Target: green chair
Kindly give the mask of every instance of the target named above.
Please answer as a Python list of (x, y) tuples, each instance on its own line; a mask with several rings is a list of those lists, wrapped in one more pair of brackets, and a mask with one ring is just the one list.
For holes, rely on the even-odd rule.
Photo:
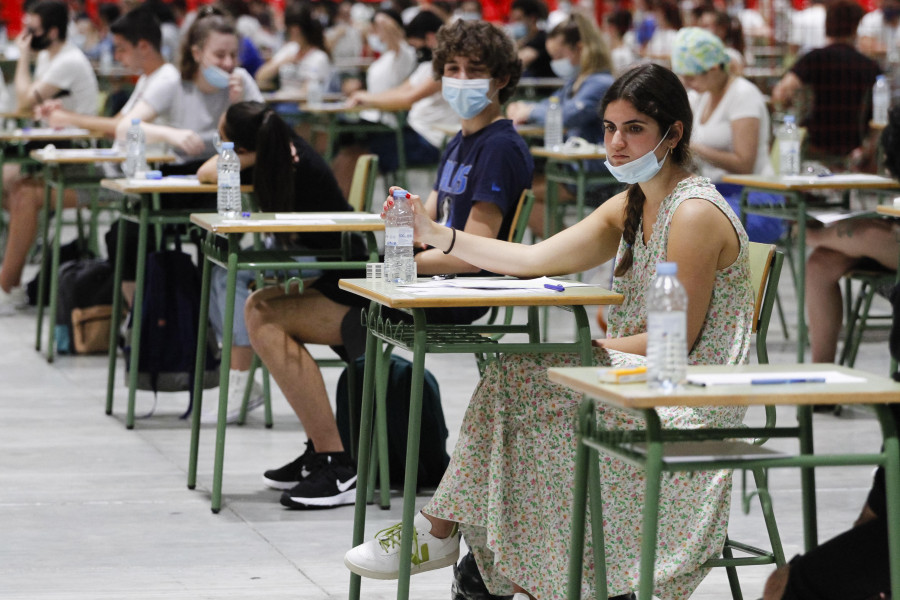
[[(568, 599), (575, 600), (581, 598), (584, 542), (586, 524), (585, 515), (590, 497), (590, 509), (593, 524), (602, 522), (602, 507), (598, 450), (593, 447), (596, 418), (593, 400), (587, 399), (582, 405), (576, 459), (576, 473), (570, 556)], [(768, 551), (726, 538), (721, 558), (713, 558), (704, 563), (703, 567), (726, 567), (733, 598), (739, 600), (743, 599), (736, 571), (737, 566), (772, 564), (783, 565), (785, 560), (768, 490), (766, 470), (754, 468), (752, 472), (756, 481), (757, 491), (745, 499), (744, 505), (755, 494), (759, 499), (772, 549)], [(774, 303), (784, 255), (772, 245), (750, 243), (751, 278), (756, 297), (754, 309), (753, 330), (756, 336), (756, 353), (759, 364), (767, 364), (766, 335)], [(600, 527), (592, 531), (597, 597), (604, 597), (607, 590), (603, 531)], [(680, 471), (678, 460), (680, 442), (672, 442), (667, 447), (662, 463), (664, 472)], [(733, 448), (737, 445), (751, 450), (766, 440), (757, 439), (750, 442), (736, 441), (708, 442), (712, 444), (723, 444)], [(775, 407), (766, 407), (766, 426), (775, 426)], [(735, 551), (749, 555), (735, 557)]]
[[(870, 313), (871, 306), (875, 296), (881, 289), (894, 285), (897, 280), (897, 275), (894, 271), (880, 270), (854, 270), (846, 274), (845, 279), (847, 304), (847, 308), (844, 343), (839, 360), (840, 364), (850, 367), (854, 366), (860, 344), (864, 333), (872, 320), (887, 321), (886, 327), (890, 327), (892, 314), (882, 314), (874, 315)], [(855, 280), (860, 286), (854, 299), (852, 293), (852, 284)]]

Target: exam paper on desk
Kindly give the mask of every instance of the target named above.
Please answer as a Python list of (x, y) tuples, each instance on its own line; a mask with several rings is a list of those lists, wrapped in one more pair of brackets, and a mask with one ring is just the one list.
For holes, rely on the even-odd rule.
[(409, 288), (417, 289), (440, 288), (438, 289), (456, 288), (486, 290), (533, 290), (546, 291), (545, 284), (567, 287), (586, 287), (590, 285), (582, 282), (555, 279), (544, 277), (532, 279), (519, 279), (504, 277), (491, 278), (487, 277), (460, 277), (453, 279), (427, 280), (401, 286), (412, 293), (414, 292)]
[(824, 383), (857, 383), (864, 382), (865, 378), (849, 375), (836, 371), (762, 371), (750, 373), (728, 373), (706, 374), (694, 374), (687, 377), (689, 383), (707, 386), (728, 385), (749, 385), (755, 380), (783, 380), (824, 379)]

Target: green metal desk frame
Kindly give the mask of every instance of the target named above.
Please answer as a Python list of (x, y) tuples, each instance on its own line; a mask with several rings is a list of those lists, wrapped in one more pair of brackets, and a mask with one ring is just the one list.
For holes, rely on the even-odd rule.
[[(627, 410), (645, 418), (645, 430), (614, 431), (598, 430), (594, 411), (600, 401), (587, 397), (580, 406), (576, 458), (575, 502), (573, 508), (571, 557), (583, 557), (587, 501), (589, 494), (592, 523), (602, 523), (602, 505), (598, 453), (611, 455), (647, 471), (642, 531), (640, 574), (638, 599), (651, 600), (658, 528), (658, 503), (663, 473), (729, 469), (760, 469), (797, 467), (801, 469), (802, 506), (805, 547), (807, 551), (818, 545), (814, 467), (829, 466), (881, 465), (885, 467), (889, 523), (900, 523), (900, 443), (894, 421), (887, 404), (873, 404), (883, 434), (884, 448), (880, 453), (816, 455), (813, 450), (812, 405), (797, 406), (798, 427), (699, 429), (689, 430), (663, 429), (655, 408)], [(793, 438), (799, 441), (799, 453), (795, 455), (780, 453), (768, 458), (740, 458), (668, 462), (664, 454), (665, 444), (687, 441), (732, 440), (738, 438)], [(595, 593), (598, 598), (607, 598), (603, 527), (592, 527), (592, 539), (595, 556)], [(893, 597), (900, 595), (900, 527), (894, 526), (888, 528)], [(574, 600), (581, 598), (582, 561), (571, 559), (567, 598)], [(633, 450), (635, 443), (645, 444), (645, 453)]]
[[(412, 317), (412, 323), (393, 323), (381, 317), (381, 304), (374, 300), (362, 315), (368, 330), (360, 418), (358, 473), (352, 546), (357, 546), (364, 541), (367, 493), (373, 420), (373, 394), (376, 384), (380, 390), (387, 379), (390, 362), (382, 347), (384, 343), (413, 352), (413, 364), (406, 466), (404, 479), (402, 529), (400, 556), (411, 556), (416, 483), (421, 420), (425, 353), (445, 354), (454, 353), (472, 354), (482, 352), (527, 353), (579, 352), (584, 364), (592, 364), (593, 358), (589, 323), (583, 305), (564, 306), (574, 313), (577, 342), (561, 343), (541, 343), (539, 332), (539, 311), (537, 306), (529, 306), (527, 323), (517, 325), (428, 325), (424, 308), (414, 308), (407, 311)], [(410, 562), (401, 560), (400, 565), (397, 598), (403, 600), (409, 599)], [(494, 342), (489, 334), (527, 333), (528, 342)], [(349, 599), (359, 600), (361, 591), (361, 576), (351, 574)], [(385, 411), (379, 409), (379, 419), (384, 419)]]
[(593, 184), (618, 184), (617, 180), (603, 172), (590, 172), (585, 169), (585, 163), (589, 160), (597, 160), (592, 158), (585, 158), (574, 155), (570, 158), (562, 159), (548, 156), (545, 171), (545, 177), (548, 184), (546, 193), (545, 212), (544, 239), (547, 239), (562, 229), (562, 220), (558, 210), (559, 186), (565, 184), (574, 185), (576, 189), (576, 208), (577, 218), (579, 222), (584, 218), (586, 189)]
[(341, 122), (340, 117), (345, 113), (337, 112), (313, 112), (314, 117), (325, 121), (325, 128), (327, 136), (327, 145), (324, 157), (326, 161), (330, 163), (334, 156), (339, 134), (344, 132), (353, 133), (394, 133), (397, 145), (398, 165), (396, 176), (396, 184), (404, 188), (408, 186), (407, 173), (407, 160), (405, 151), (404, 132), (407, 121), (407, 111), (403, 110), (386, 111), (395, 116), (397, 120), (397, 125), (393, 127), (380, 123), (373, 123), (360, 120)]
[[(196, 355), (188, 478), (187, 488), (194, 489), (196, 485), (203, 384), (202, 378), (206, 357), (206, 345), (212, 265), (217, 265), (227, 270), (225, 319), (223, 325), (222, 351), (219, 387), (218, 417), (217, 421), (211, 511), (216, 514), (220, 511), (222, 503), (222, 486), (227, 415), (229, 369), (233, 332), (234, 311), (237, 271), (250, 269), (255, 271), (313, 269), (329, 270), (340, 269), (364, 269), (367, 262), (378, 262), (377, 244), (374, 235), (371, 231), (360, 232), (365, 234), (369, 253), (367, 260), (357, 261), (350, 260), (350, 241), (348, 236), (343, 236), (342, 248), (334, 256), (335, 260), (303, 262), (297, 261), (290, 257), (297, 254), (298, 250), (273, 250), (241, 249), (240, 242), (245, 233), (230, 233), (224, 236), (227, 240), (227, 248), (216, 245), (216, 238), (223, 235), (208, 230), (202, 247), (204, 255), (200, 304), (201, 308)], [(267, 404), (266, 424), (272, 424), (270, 408)], [(287, 285), (297, 281), (302, 289), (302, 281), (290, 279)]]

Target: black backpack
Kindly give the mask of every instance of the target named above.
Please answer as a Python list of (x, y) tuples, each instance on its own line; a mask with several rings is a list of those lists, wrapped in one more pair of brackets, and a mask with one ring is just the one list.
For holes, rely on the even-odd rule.
[[(418, 487), (435, 487), (440, 481), (450, 460), (446, 450), (446, 443), (449, 435), (442, 410), (439, 387), (434, 376), (426, 368), (423, 382), (422, 415), (417, 481)], [(386, 399), (387, 405), (387, 421), (390, 482), (393, 487), (402, 487), (404, 482), (409, 414), (409, 402), (412, 374), (412, 363), (404, 358), (392, 354)], [(347, 370), (345, 369), (338, 381), (336, 404), (336, 419), (341, 438), (345, 448), (350, 448), (349, 403), (347, 388)], [(356, 406), (360, 405), (365, 362), (363, 355), (354, 362), (357, 374), (354, 402)]]
[[(80, 258), (61, 264), (58, 273), (58, 292), (57, 313), (55, 317), (56, 327), (57, 352), (63, 354), (75, 352), (73, 329), (73, 309), (85, 309), (98, 306), (108, 306), (112, 304), (114, 274), (112, 265), (107, 260), (90, 258)], [(101, 351), (102, 347), (94, 350)]]
[[(193, 391), (194, 372), (200, 307), (201, 279), (199, 271), (188, 254), (181, 251), (180, 242), (176, 241), (175, 249), (150, 253), (147, 258), (142, 316), (138, 380), (137, 389), (159, 392)], [(213, 340), (211, 347), (208, 343), (203, 385), (205, 389), (216, 387), (219, 381), (219, 363), (218, 348)], [(126, 335), (125, 341), (126, 379), (131, 351), (131, 335)], [(129, 319), (130, 330), (133, 315)]]

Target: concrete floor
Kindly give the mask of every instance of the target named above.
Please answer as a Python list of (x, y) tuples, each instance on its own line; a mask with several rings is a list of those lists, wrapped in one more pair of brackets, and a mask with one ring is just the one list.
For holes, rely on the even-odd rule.
[[(34, 310), (0, 320), (0, 361), (3, 385), (0, 389), (0, 598), (39, 600), (69, 599), (173, 599), (282, 598), (320, 600), (346, 597), (349, 577), (341, 559), (351, 540), (353, 507), (317, 512), (292, 512), (278, 505), (278, 493), (262, 487), (261, 472), (289, 461), (301, 452), (306, 437), (282, 396), (274, 398), (275, 428), (264, 429), (260, 410), (252, 413), (246, 426), (228, 428), (223, 511), (215, 516), (209, 510), (213, 432), (205, 428), (201, 444), (199, 484), (193, 492), (186, 488), (189, 424), (179, 418), (187, 404), (187, 394), (160, 394), (152, 417), (140, 419), (132, 432), (124, 429), (125, 390), (120, 362), (115, 410), (112, 417), (103, 414), (107, 362), (103, 356), (60, 357), (51, 365), (34, 351)], [(822, 469), (817, 476), (821, 540), (847, 528), (854, 519), (868, 490), (871, 468)], [(466, 356), (429, 357), (426, 364), (438, 378), (452, 443), (478, 376), (473, 359)], [(851, 446), (875, 450), (879, 439), (877, 423), (865, 409), (854, 409), (838, 417), (816, 414), (817, 448), (825, 450)], [(802, 543), (797, 471), (779, 471), (772, 474), (775, 508), (788, 557), (799, 551)], [(424, 600), (449, 598), (450, 569), (414, 576), (411, 597)], [(758, 506), (745, 517), (737, 500), (733, 505), (730, 533), (736, 539), (763, 544)], [(886, 334), (872, 333), (863, 346), (857, 367), (877, 373), (888, 371)], [(715, 570), (692, 597), (705, 600), (730, 598), (724, 572)], [(773, 320), (769, 346), (771, 361), (793, 362), (794, 349)], [(758, 598), (771, 566), (742, 569), (745, 598)], [(400, 520), (399, 498), (388, 512), (370, 507), (367, 535)], [(395, 583), (365, 580), (363, 599), (394, 598)], [(551, 332), (564, 339), (568, 331), (568, 313), (553, 312)], [(785, 307), (794, 304), (787, 272), (781, 286)], [(154, 403), (151, 394), (139, 394), (138, 413), (147, 412)], [(339, 369), (324, 369), (328, 390), (335, 390)], [(596, 281), (608, 281), (608, 271), (589, 274)], [(782, 423), (793, 420), (791, 409), (779, 413)]]

